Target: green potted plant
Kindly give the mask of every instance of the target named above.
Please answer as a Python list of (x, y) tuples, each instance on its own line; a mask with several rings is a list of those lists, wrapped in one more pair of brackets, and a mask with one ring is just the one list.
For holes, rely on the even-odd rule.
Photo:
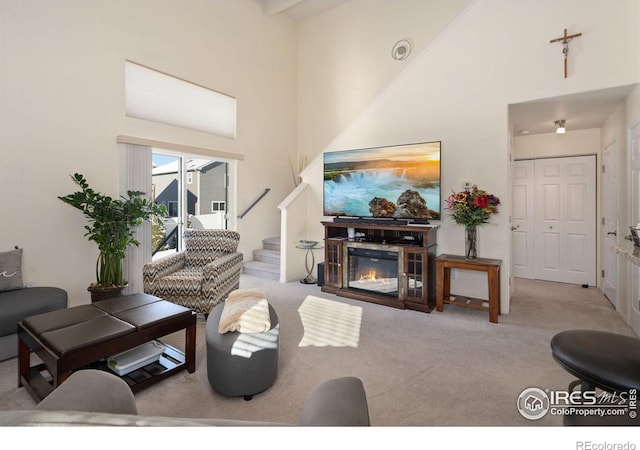
[(134, 230), (146, 220), (150, 220), (155, 216), (166, 216), (167, 212), (165, 206), (156, 204), (144, 198), (145, 193), (138, 191), (128, 191), (126, 196), (116, 199), (97, 192), (90, 188), (83, 174), (76, 173), (71, 178), (81, 189), (69, 195), (57, 197), (62, 201), (82, 211), (89, 223), (84, 227), (86, 231), (85, 235), (90, 241), (94, 241), (98, 247), (99, 253), (96, 265), (96, 281), (89, 286), (93, 301), (120, 295), (128, 283), (123, 277), (123, 263), (125, 256), (125, 251), (128, 246), (138, 246), (139, 242), (135, 239)]

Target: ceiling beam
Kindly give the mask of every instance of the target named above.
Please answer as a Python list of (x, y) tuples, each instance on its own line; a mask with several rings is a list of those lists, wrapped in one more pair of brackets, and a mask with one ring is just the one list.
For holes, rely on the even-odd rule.
[(263, 10), (264, 14), (269, 16), (277, 14), (282, 12), (294, 6), (303, 0), (263, 0)]

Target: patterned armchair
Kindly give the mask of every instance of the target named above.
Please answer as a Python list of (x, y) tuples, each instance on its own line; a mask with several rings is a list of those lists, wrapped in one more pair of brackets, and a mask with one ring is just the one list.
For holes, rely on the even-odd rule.
[(208, 314), (214, 306), (225, 300), (230, 292), (239, 287), (239, 280), (242, 267), (243, 255), (237, 251), (240, 234), (229, 230), (189, 230), (184, 233), (185, 250), (150, 263), (143, 266), (144, 292), (192, 309), (199, 313)]

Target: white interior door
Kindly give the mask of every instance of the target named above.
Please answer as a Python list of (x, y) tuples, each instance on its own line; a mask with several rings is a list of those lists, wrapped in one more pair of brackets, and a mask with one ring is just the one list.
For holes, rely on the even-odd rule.
[(534, 204), (534, 170), (535, 164), (534, 160), (522, 160), (514, 162), (512, 177), (512, 256), (513, 268), (512, 272), (515, 277), (533, 279), (535, 275)]
[(536, 279), (596, 286), (596, 187), (595, 156), (542, 159), (535, 161), (535, 203)]
[(603, 149), (602, 158), (602, 213), (601, 244), (602, 266), (602, 291), (612, 304), (617, 307), (616, 284), (617, 286), (617, 253), (611, 248), (616, 244), (617, 238), (617, 214), (618, 210), (617, 193), (617, 141), (615, 141)]
[[(630, 225), (637, 225), (640, 221), (640, 123), (630, 130), (629, 149), (629, 188), (630, 196), (629, 213)], [(628, 263), (630, 280), (630, 307), (629, 309), (631, 326), (636, 333), (640, 335), (640, 266), (636, 264)]]

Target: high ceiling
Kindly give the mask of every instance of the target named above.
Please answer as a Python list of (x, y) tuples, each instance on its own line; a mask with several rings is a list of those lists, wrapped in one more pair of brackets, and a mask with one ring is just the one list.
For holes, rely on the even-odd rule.
[[(553, 133), (556, 127), (554, 122), (558, 120), (566, 120), (566, 132), (585, 129), (599, 128), (610, 114), (623, 102), (634, 86), (630, 85), (620, 87), (532, 101), (509, 105), (509, 109), (512, 119), (516, 136), (531, 134)], [(257, 0), (262, 4), (265, 15), (284, 14), (296, 22), (306, 20), (349, 2), (351, 0)]]

